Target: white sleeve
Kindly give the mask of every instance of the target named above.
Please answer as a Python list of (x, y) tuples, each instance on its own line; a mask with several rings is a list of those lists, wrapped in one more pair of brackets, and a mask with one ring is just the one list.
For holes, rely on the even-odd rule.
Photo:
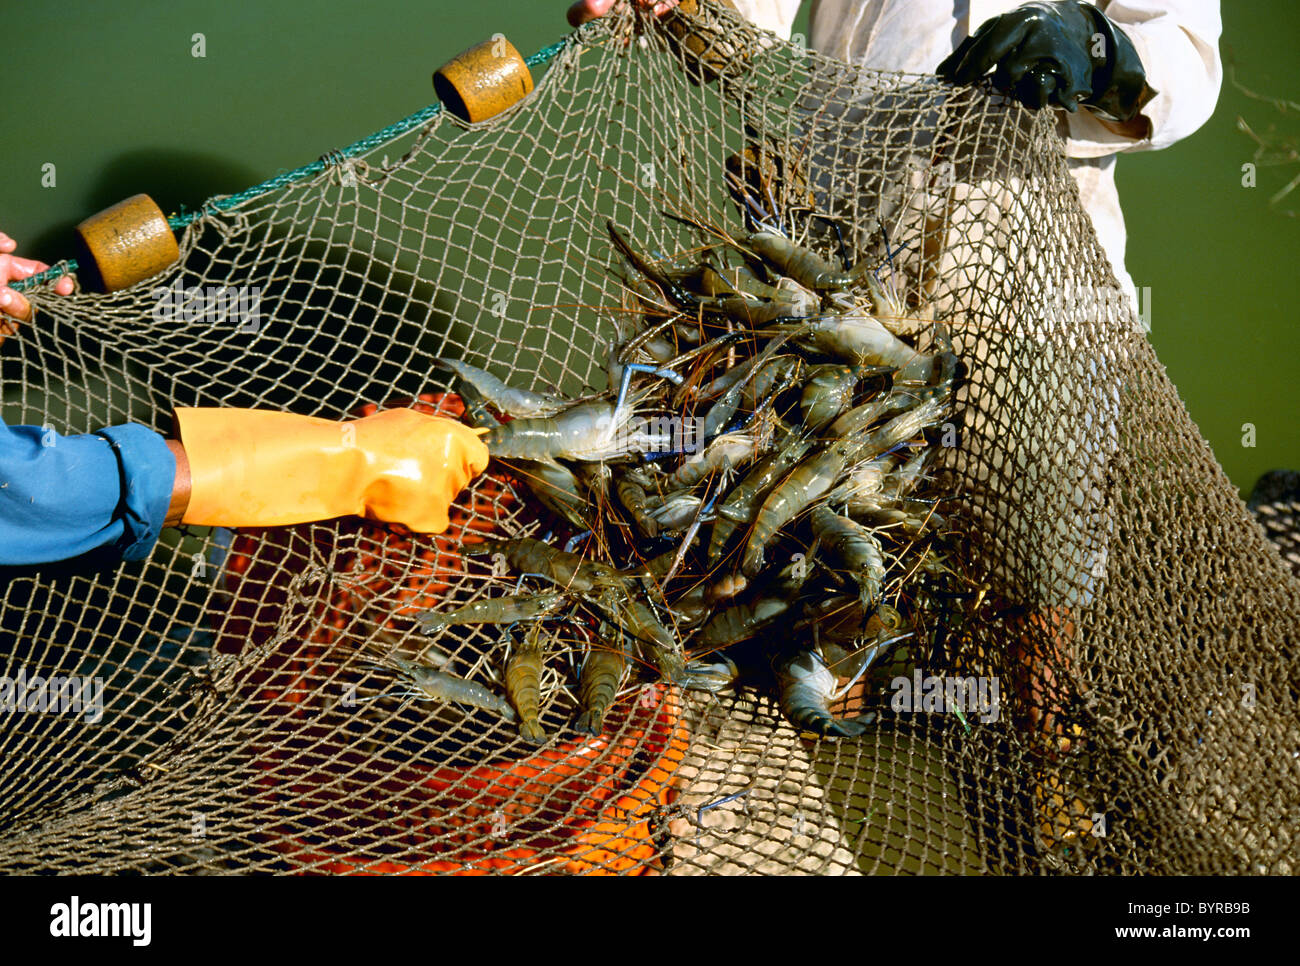
[(772, 32), (786, 40), (790, 39), (793, 23), (799, 11), (801, 0), (721, 0), (722, 4), (734, 8), (750, 22), (761, 28)]
[(1069, 134), (1067, 153), (1073, 157), (1096, 157), (1123, 151), (1152, 150), (1166, 147), (1198, 130), (1210, 117), (1217, 102), (1222, 80), (1222, 65), (1217, 43), (1222, 29), (1219, 0), (1115, 0), (1097, 5), (1133, 42), (1146, 73), (1148, 85), (1158, 93), (1141, 112), (1150, 125), (1148, 137), (1140, 139), (1127, 138), (1108, 129), (1084, 108), (1067, 119)]

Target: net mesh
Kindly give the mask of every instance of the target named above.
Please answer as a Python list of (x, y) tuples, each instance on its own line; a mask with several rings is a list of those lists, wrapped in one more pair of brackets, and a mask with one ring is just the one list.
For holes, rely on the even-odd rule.
[[(491, 563), (457, 553), (467, 531), (534, 532), (528, 492), (494, 470), (461, 495), (448, 534), (422, 537), (352, 519), (238, 534), (192, 527), (168, 532), (148, 561), (105, 566), (92, 561), (5, 572), (0, 588), (6, 676), (102, 678), (103, 715), (8, 713), (0, 727), (0, 868), (8, 872), (909, 872), (1289, 873), (1296, 870), (1300, 755), (1296, 662), (1297, 582), (1213, 460), (1113, 278), (1069, 176), (1053, 121), (984, 91), (850, 67), (760, 34), (726, 11), (708, 7), (657, 26), (628, 11), (584, 26), (558, 50), (534, 93), (502, 116), (471, 127), (444, 113), (351, 155), (333, 154), (315, 173), (230, 204), (210, 203), (180, 236), (181, 262), (126, 292), (61, 299), (34, 292), (41, 319), (4, 344), (3, 418), (78, 433), (132, 420), (169, 433), (172, 406), (268, 407), (335, 419), (398, 404), (457, 416), (459, 403), (433, 357), (454, 355), (520, 386), (580, 394), (605, 388), (604, 346), (620, 296), (604, 225), (612, 217), (647, 251), (687, 252), (701, 237), (661, 211), (734, 224), (722, 176), (725, 159), (759, 137), (798, 152), (819, 209), (842, 220), (850, 250), (885, 257), (886, 232), (913, 302), (933, 303), (969, 370), (959, 395), (959, 443), (941, 452), (964, 567), (982, 587), (947, 649), (917, 673), (974, 676), (1001, 684), (996, 718), (888, 711), (859, 739), (811, 740), (785, 723), (768, 694), (699, 695), (665, 687), (622, 695), (600, 740), (574, 741), (563, 690), (542, 716), (555, 741), (539, 752), (483, 711), (391, 700), (362, 646), (424, 648), (410, 615), (474, 599), (494, 577)], [(439, 640), (466, 676), (499, 674), (499, 636), (477, 631)], [(256, 311), (223, 322), (206, 292), (250, 292)]]

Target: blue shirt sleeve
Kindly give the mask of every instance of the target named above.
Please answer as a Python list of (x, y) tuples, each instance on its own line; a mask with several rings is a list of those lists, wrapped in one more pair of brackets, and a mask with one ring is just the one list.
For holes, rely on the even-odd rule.
[(0, 423), (0, 565), (29, 565), (70, 559), (100, 548), (109, 548), (126, 560), (145, 559), (153, 549), (165, 520), (174, 483), (175, 461), (162, 436), (138, 424), (108, 427), (91, 434), (63, 436), (37, 426), (10, 426)]

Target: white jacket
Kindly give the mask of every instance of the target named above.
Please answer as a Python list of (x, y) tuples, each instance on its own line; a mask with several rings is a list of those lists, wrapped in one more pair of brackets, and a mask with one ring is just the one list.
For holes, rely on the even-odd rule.
[[(1113, 133), (1083, 107), (1075, 114), (1059, 111), (1071, 171), (1079, 185), (1081, 199), (1122, 286), (1133, 295), (1133, 284), (1124, 267), (1126, 233), (1114, 178), (1115, 159), (1119, 152), (1161, 149), (1195, 132), (1212, 115), (1221, 85), (1222, 67), (1218, 49), (1221, 21), (1218, 0), (1097, 0), (1096, 5), (1132, 40), (1146, 72), (1149, 85), (1158, 92), (1142, 113), (1150, 124), (1149, 135), (1140, 141)], [(967, 36), (989, 19), (1020, 5), (1005, 0), (812, 0), (809, 46), (824, 54), (875, 69), (929, 74)], [(728, 0), (750, 21), (788, 40), (801, 0)]]

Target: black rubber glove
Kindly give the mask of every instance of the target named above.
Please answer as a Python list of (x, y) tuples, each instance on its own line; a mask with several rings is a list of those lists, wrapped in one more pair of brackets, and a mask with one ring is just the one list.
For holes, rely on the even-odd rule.
[(993, 86), (1035, 110), (1051, 104), (1075, 113), (1081, 103), (1103, 118), (1121, 122), (1132, 120), (1156, 93), (1147, 86), (1144, 70), (1132, 42), (1094, 5), (1076, 0), (1039, 0), (987, 21), (938, 66), (938, 74), (954, 84), (973, 84), (994, 67)]

